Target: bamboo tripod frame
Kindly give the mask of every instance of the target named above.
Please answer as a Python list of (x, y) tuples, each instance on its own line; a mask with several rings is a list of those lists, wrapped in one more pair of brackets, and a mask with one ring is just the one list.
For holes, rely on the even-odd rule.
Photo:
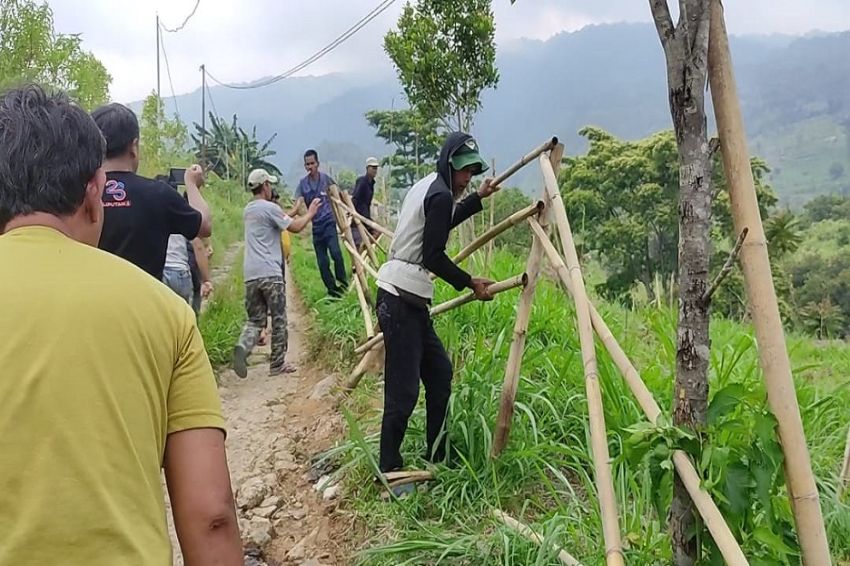
[[(454, 259), (460, 262), (510, 228), (525, 222), (531, 227), (534, 236), (531, 252), (523, 275), (499, 283), (490, 289), (501, 291), (521, 286), (517, 316), (506, 368), (499, 413), (494, 434), (492, 455), (496, 458), (506, 446), (509, 435), (524, 347), (537, 282), (544, 256), (556, 271), (558, 278), (575, 302), (586, 379), (591, 435), (591, 447), (603, 526), (607, 564), (623, 564), (617, 509), (607, 446), (601, 393), (598, 382), (593, 337), (594, 331), (614, 362), (649, 421), (656, 423), (662, 412), (650, 391), (599, 313), (587, 297), (574, 241), (566, 212), (557, 184), (557, 175), (564, 149), (554, 138), (521, 159), (523, 165), (537, 159), (544, 177), (544, 188), (541, 200), (513, 214), (472, 241)], [(726, 562), (734, 566), (749, 564), (739, 545), (709, 493), (701, 488), (701, 480), (689, 456), (681, 451), (675, 451), (672, 460), (676, 470)], [(352, 392), (369, 368), (378, 365), (383, 353), (381, 333), (371, 336), (367, 333), (368, 340), (355, 349), (357, 354), (364, 354), (358, 365), (342, 386), (343, 392)], [(432, 316), (474, 300), (469, 293), (433, 308)], [(546, 233), (548, 224), (553, 221), (564, 252), (563, 257)], [(353, 206), (336, 195), (337, 212), (356, 217)], [(374, 270), (366, 268), (369, 260), (356, 254), (358, 262), (374, 277)], [(516, 165), (507, 171), (513, 173), (522, 167)], [(384, 228), (377, 231), (383, 234), (393, 233)], [(508, 176), (502, 175), (498, 179), (502, 183)]]

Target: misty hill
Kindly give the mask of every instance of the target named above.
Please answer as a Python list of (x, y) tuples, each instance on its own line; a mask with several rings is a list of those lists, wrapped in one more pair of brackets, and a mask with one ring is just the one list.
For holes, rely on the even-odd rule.
[[(551, 135), (556, 134), (566, 143), (568, 153), (581, 153), (586, 145), (576, 132), (585, 125), (598, 125), (621, 137), (635, 139), (671, 126), (667, 103), (664, 57), (652, 24), (617, 24), (588, 27), (573, 33), (562, 33), (546, 41), (522, 40), (501, 48), (497, 59), (501, 77), (498, 89), (483, 94), (483, 109), (476, 120), (475, 133), (487, 154), (502, 168)], [(850, 190), (850, 32), (838, 34), (820, 34), (797, 38), (782, 36), (732, 38), (733, 55), (752, 152), (765, 158), (773, 169), (772, 182), (785, 203), (798, 206), (812, 195)], [(300, 156), (307, 147), (317, 147), (326, 167), (360, 169), (367, 155), (387, 152), (362, 115), (370, 109), (402, 108), (406, 102), (388, 59), (377, 61), (372, 75), (335, 74), (318, 77), (291, 78), (262, 89), (240, 91), (216, 87), (211, 89), (216, 112), (222, 115), (237, 113), (243, 126), (256, 123), (261, 136), (277, 132), (277, 161), (291, 184), (301, 173)], [(200, 93), (177, 97), (183, 119), (192, 120), (199, 116)], [(532, 174), (516, 180), (527, 189), (538, 184)]]

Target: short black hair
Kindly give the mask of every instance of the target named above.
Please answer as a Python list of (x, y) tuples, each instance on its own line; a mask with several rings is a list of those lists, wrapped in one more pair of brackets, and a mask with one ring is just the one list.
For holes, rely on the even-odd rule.
[(113, 158), (122, 155), (127, 152), (132, 142), (140, 137), (140, 130), (138, 120), (134, 112), (127, 107), (117, 103), (113, 103), (99, 107), (91, 115), (107, 141), (106, 158)]
[(318, 163), (319, 159), (317, 151), (314, 149), (308, 149), (304, 154), (304, 158), (306, 161), (306, 158), (311, 156), (315, 158)]
[(92, 118), (62, 92), (49, 93), (39, 86), (30, 84), (0, 93), (0, 231), (13, 218), (38, 212), (62, 216), (71, 215), (80, 207), (84, 199), (87, 185), (101, 166), (104, 158), (105, 144), (103, 136)]

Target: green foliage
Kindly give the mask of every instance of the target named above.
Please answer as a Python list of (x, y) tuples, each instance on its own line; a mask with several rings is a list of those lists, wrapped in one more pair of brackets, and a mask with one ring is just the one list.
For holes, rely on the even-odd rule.
[(800, 223), (798, 218), (791, 211), (786, 209), (775, 214), (766, 220), (764, 224), (765, 235), (767, 239), (772, 258), (778, 259), (795, 252), (799, 247), (803, 239), (800, 229)]
[(334, 179), (341, 190), (352, 191), (357, 179), (357, 173), (349, 169), (344, 169), (334, 174)]
[(829, 220), (850, 219), (850, 198), (832, 194), (818, 196), (808, 202), (803, 206), (804, 214), (804, 220), (809, 223), (814, 223)]
[(140, 123), (140, 174), (151, 177), (166, 173), (170, 167), (186, 166), (192, 157), (187, 148), (188, 132), (186, 127), (176, 116), (171, 119), (166, 118), (162, 101), (152, 92), (144, 101), (142, 111)]
[[(538, 284), (527, 340), (509, 446), (497, 460), (489, 455), (515, 312), (516, 294), (504, 293), (488, 304), (474, 303), (436, 317), (434, 323), (456, 367), (448, 428), (449, 442), (456, 455), (449, 464), (434, 467), (438, 480), (401, 501), (383, 502), (372, 479), (380, 422), (380, 381), (367, 376), (348, 403), (350, 438), (325, 455), (341, 461), (346, 507), (354, 512), (368, 537), (358, 561), (372, 565), (419, 564), (558, 564), (551, 550), (524, 541), (491, 519), (491, 509), (501, 509), (528, 524), (586, 564), (604, 564), (600, 520), (593, 477), (581, 357), (572, 305), (546, 278)], [(694, 455), (699, 473), (753, 564), (797, 564), (798, 558), (774, 421), (769, 413), (751, 327), (719, 319), (712, 323), (711, 398), (708, 429), (696, 438), (662, 422), (650, 427), (609, 357), (599, 351), (599, 376), (627, 563), (670, 564), (670, 541), (665, 525), (672, 480), (671, 449), (682, 448)], [(844, 377), (850, 370), (850, 347), (840, 343), (822, 345), (792, 334), (788, 343), (803, 420), (815, 470), (831, 548), (836, 562), (850, 559), (850, 506), (836, 478), (850, 417), (846, 411), (850, 396)], [(675, 355), (676, 310), (653, 307), (635, 311), (597, 301), (598, 308), (667, 415), (670, 411)], [(317, 319), (310, 342), (318, 359), (345, 371), (355, 362), (352, 348), (364, 338), (358, 307), (352, 295), (336, 303), (321, 299), (322, 287), (308, 246), (293, 252), (292, 275)], [(424, 452), (424, 402), (419, 400), (403, 449), (409, 467), (426, 467), (419, 455)], [(485, 272), (496, 280), (522, 271), (525, 259), (500, 251), (493, 256)], [(699, 527), (704, 564), (718, 563), (709, 534)], [(436, 304), (457, 294), (445, 285), (437, 284)]]
[(400, 201), (402, 191), (409, 189), (418, 179), (433, 170), (443, 142), (443, 135), (438, 119), (425, 119), (419, 111), (406, 109), (395, 111), (372, 110), (365, 114), (368, 123), (377, 130), (375, 135), (396, 148), (394, 154), (384, 159), (383, 164), (391, 169), (391, 182), (396, 191), (395, 200)]
[(803, 328), (823, 338), (846, 336), (850, 330), (848, 323), (850, 319), (850, 253), (846, 250), (831, 256), (812, 251), (792, 260), (789, 266), (791, 281), (794, 288), (794, 300), (798, 308), (798, 320)]
[(490, 0), (469, 0), (462, 2), (451, 0), (417, 0), (406, 4), (398, 22), (398, 30), (389, 32), (384, 39), (384, 47), (394, 64), (408, 100), (425, 118), (441, 120), (450, 129), (469, 131), (476, 113), (481, 106), (480, 95), (483, 90), (497, 86), (499, 76), (495, 64), (495, 24)]
[[(261, 144), (257, 138), (256, 125), (252, 129), (250, 135), (238, 125), (235, 113), (229, 124), (209, 113), (209, 125), (206, 129), (195, 122), (196, 133), (191, 136), (194, 145), (193, 152), (200, 162), (223, 178), (239, 180), (244, 186), (247, 182), (247, 177), (252, 169), (262, 168), (275, 175), (280, 176), (280, 170), (268, 160), (277, 153), (273, 150), (269, 149), (277, 134)], [(204, 146), (204, 136), (207, 141)]]
[(57, 34), (54, 29), (53, 13), (47, 3), (38, 3), (33, 0), (4, 0), (0, 5), (0, 89), (24, 82), (34, 82), (49, 87), (65, 91), (85, 108), (91, 110), (107, 101), (109, 84), (111, 79), (104, 66), (95, 56), (81, 48), (81, 39), (79, 35)]
[[(586, 155), (566, 158), (559, 181), (567, 209), (584, 251), (598, 255), (608, 274), (606, 282), (598, 290), (607, 297), (629, 300), (629, 294), (636, 283), (641, 283), (650, 301), (656, 298), (656, 282), (661, 281), (664, 292), (668, 292), (667, 283), (677, 271), (678, 253), (678, 212), (679, 190), (678, 153), (673, 131), (665, 131), (635, 142), (621, 140), (599, 128), (587, 127), (579, 132), (590, 141)], [(733, 230), (728, 195), (720, 163), (717, 157), (713, 167), (713, 238), (719, 242), (728, 242)], [(758, 159), (754, 159), (752, 165), (763, 217), (776, 200), (771, 190), (763, 181), (768, 167)]]

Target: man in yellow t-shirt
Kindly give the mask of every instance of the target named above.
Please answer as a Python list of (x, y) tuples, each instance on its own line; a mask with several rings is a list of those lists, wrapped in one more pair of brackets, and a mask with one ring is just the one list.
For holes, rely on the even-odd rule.
[(124, 260), (96, 249), (103, 221), (103, 139), (91, 117), (61, 94), (49, 95), (36, 86), (27, 86), (0, 95), (0, 354), (0, 566), (32, 564), (75, 566), (172, 564), (160, 474), (164, 467), (178, 536), (186, 565), (242, 565), (242, 555), (224, 447), (223, 421), (214, 378), (191, 308), (160, 282)]

